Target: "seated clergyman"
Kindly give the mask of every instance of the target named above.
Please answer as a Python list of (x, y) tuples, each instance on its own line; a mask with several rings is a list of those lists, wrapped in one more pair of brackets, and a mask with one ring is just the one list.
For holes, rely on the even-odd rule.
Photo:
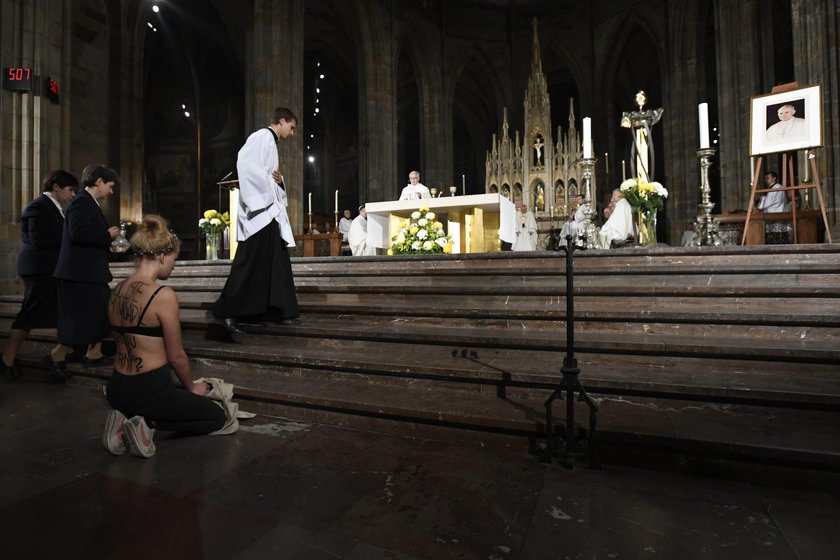
[(635, 235), (632, 213), (632, 209), (629, 203), (622, 195), (620, 189), (614, 189), (610, 206), (613, 208), (607, 220), (598, 232), (597, 243), (598, 247), (604, 249), (609, 249), (613, 243), (620, 243)]

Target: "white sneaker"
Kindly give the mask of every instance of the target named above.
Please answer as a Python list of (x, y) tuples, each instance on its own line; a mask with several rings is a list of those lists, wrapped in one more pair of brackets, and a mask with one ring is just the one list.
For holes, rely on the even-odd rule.
[(156, 448), (153, 439), (155, 430), (149, 428), (142, 416), (135, 416), (125, 421), (124, 428), (125, 438), (127, 442), (130, 453), (135, 456), (147, 458), (151, 457), (155, 454)]
[(122, 413), (115, 409), (111, 409), (106, 418), (104, 431), (102, 437), (102, 444), (112, 455), (122, 455), (127, 449), (125, 439), (124, 428), (126, 417)]

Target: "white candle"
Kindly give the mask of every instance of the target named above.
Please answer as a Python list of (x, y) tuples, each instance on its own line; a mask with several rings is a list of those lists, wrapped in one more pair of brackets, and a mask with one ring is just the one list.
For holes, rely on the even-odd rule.
[(466, 194), (465, 189), (465, 176), (466, 175), (462, 174), (462, 194), (464, 195)]
[(338, 202), (339, 191), (338, 188), (335, 192), (335, 213), (338, 213), (339, 209)]
[(698, 105), (699, 123), (700, 145), (700, 149), (708, 149), (710, 146), (708, 112), (708, 103), (702, 103)]
[(583, 120), (583, 158), (591, 158), (592, 156), (591, 122), (591, 118), (586, 116)]
[(309, 210), (309, 214), (312, 214), (312, 194), (311, 191), (308, 195), (308, 202)]

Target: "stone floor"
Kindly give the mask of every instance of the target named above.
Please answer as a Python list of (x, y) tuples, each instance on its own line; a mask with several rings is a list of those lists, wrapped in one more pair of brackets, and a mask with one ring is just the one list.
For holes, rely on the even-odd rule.
[(835, 559), (840, 531), (840, 489), (813, 490), (795, 487), (795, 477), (780, 480), (777, 486), (607, 466), (599, 471), (545, 465), (526, 454), (409, 439), (261, 417), (244, 422), (238, 435), (177, 439), (157, 433), (157, 454), (151, 459), (109, 455), (99, 444), (106, 408), (97, 389), (78, 384), (60, 386), (24, 379), (15, 384), (0, 384), (0, 556), (5, 559), (78, 558), (128, 558), (357, 559), (616, 559), (639, 558), (683, 559)]

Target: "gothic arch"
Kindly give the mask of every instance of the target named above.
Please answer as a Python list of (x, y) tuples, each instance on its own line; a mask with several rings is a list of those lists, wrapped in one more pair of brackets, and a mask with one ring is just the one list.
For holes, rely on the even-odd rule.
[(453, 122), (453, 176), (466, 175), (467, 193), (484, 192), (485, 158), (488, 139), (499, 130), (502, 105), (499, 100), (498, 76), (489, 71), (493, 66), (486, 53), (472, 45), (453, 66), (453, 71), (449, 73)]

